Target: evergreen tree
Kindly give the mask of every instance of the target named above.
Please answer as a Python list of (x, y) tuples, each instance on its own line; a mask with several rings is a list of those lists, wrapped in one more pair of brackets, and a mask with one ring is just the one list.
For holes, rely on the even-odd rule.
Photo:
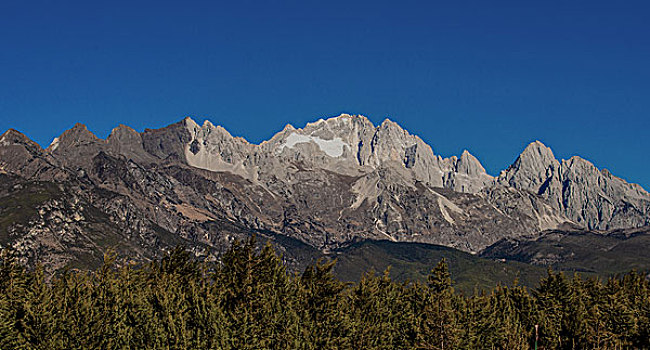
[(319, 262), (306, 268), (299, 281), (299, 288), (297, 298), (301, 322), (301, 336), (308, 349), (345, 349), (350, 348), (350, 323), (345, 311), (343, 293), (347, 286), (335, 278), (332, 271), (335, 261), (324, 263)]
[(453, 349), (457, 343), (458, 330), (456, 322), (456, 315), (452, 307), (453, 306), (454, 292), (451, 278), (446, 260), (443, 258), (433, 269), (428, 277), (428, 284), (420, 300), (422, 311), (421, 327), (418, 342), (418, 347), (425, 349)]
[(584, 279), (577, 275), (571, 279), (551, 271), (532, 292), (518, 285), (497, 287), (467, 296), (455, 293), (446, 260), (440, 261), (430, 274), (426, 284), (415, 282), (395, 283), (389, 276), (389, 269), (382, 275), (368, 273), (356, 284), (342, 283), (332, 273), (335, 262), (319, 262), (309, 267), (300, 275), (289, 275), (281, 259), (268, 244), (260, 249), (254, 238), (233, 244), (218, 263), (196, 262), (184, 248), (173, 249), (162, 259), (136, 267), (120, 262), (115, 253), (109, 251), (101, 268), (95, 272), (64, 271), (47, 281), (42, 269), (25, 270), (5, 252), (0, 253), (0, 349), (141, 349), (411, 349), (532, 349), (535, 339), (535, 325), (539, 325), (539, 349), (650, 349), (650, 282), (647, 276), (634, 272), (610, 278), (604, 283), (595, 278)]

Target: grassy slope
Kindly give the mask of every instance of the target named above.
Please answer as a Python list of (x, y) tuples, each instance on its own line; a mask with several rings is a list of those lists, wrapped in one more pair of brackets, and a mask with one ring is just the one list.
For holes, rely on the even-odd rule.
[(546, 260), (550, 262), (550, 266), (557, 270), (577, 271), (600, 275), (604, 277), (615, 274), (624, 273), (634, 269), (641, 271), (650, 271), (650, 229), (641, 229), (633, 232), (623, 233), (601, 234), (589, 232), (576, 232), (554, 233), (543, 236), (536, 240), (519, 242), (515, 244), (507, 242), (500, 242), (487, 249), (482, 255), (489, 258), (503, 258), (528, 263), (535, 263)]
[(366, 241), (357, 243), (336, 252), (337, 264), (334, 271), (340, 279), (348, 281), (358, 281), (365, 271), (375, 270), (380, 273), (390, 266), (390, 274), (393, 279), (400, 281), (410, 280), (425, 281), (430, 271), (443, 257), (447, 260), (455, 287), (461, 291), (470, 292), (476, 288), (490, 288), (500, 283), (510, 285), (518, 278), (520, 284), (528, 286), (535, 286), (540, 277), (546, 274), (547, 269), (517, 262), (501, 262), (482, 258), (451, 248), (429, 244), (411, 243), (397, 243), (386, 241)]
[[(63, 184), (57, 184), (49, 182), (28, 181), (12, 176), (0, 175), (0, 245), (7, 246), (20, 236), (9, 236), (9, 228), (15, 227), (18, 234), (24, 234), (23, 228), (30, 228), (30, 221), (38, 219), (38, 208), (50, 201), (56, 201), (63, 212), (67, 211), (66, 198), (67, 194)], [(131, 256), (134, 252), (143, 250), (138, 243), (128, 239), (121, 228), (112, 223), (108, 215), (101, 210), (84, 202), (84, 220), (78, 223), (82, 231), (73, 242), (58, 242), (64, 246), (65, 251), (71, 258), (67, 265), (68, 268), (79, 269), (95, 269), (102, 265), (104, 253), (109, 248), (113, 249), (123, 256)], [(184, 239), (159, 227), (155, 226), (160, 242), (164, 245), (172, 247), (181, 244), (188, 244)]]
[(37, 182), (23, 183), (19, 182), (14, 178), (2, 175), (0, 179), (4, 196), (0, 196), (0, 244), (6, 245), (10, 240), (8, 229), (15, 223), (26, 225), (30, 219), (37, 214), (37, 207), (51, 199), (60, 197), (62, 193), (55, 184), (44, 182)]

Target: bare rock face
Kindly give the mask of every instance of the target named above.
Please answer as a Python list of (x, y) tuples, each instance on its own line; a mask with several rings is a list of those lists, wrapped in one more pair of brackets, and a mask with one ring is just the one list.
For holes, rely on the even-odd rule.
[(605, 230), (619, 228), (639, 227), (650, 224), (650, 194), (637, 185), (628, 183), (624, 180), (614, 176), (606, 170), (601, 171), (585, 159), (575, 156), (568, 160), (557, 161), (549, 148), (537, 141), (530, 144), (511, 166), (502, 172), (498, 178), (498, 183), (538, 194), (547, 200), (555, 208), (562, 212), (573, 221), (587, 228)]
[(557, 228), (566, 224), (575, 225), (570, 218), (555, 208), (547, 201), (540, 196), (528, 191), (518, 190), (512, 187), (497, 185), (484, 188), (481, 194), (487, 201), (504, 214), (514, 218), (528, 218), (533, 220), (535, 229), (527, 230), (532, 233), (544, 230)]
[(160, 159), (180, 160), (184, 160), (185, 145), (192, 141), (191, 135), (185, 126), (186, 120), (184, 120), (160, 129), (147, 129), (142, 133), (143, 147), (148, 153)]
[(248, 142), (241, 138), (235, 138), (230, 133), (220, 126), (215, 126), (207, 120), (201, 127), (189, 118), (185, 118), (184, 123), (187, 131), (190, 135), (191, 140), (184, 145), (184, 156), (187, 164), (194, 167), (217, 172), (224, 171), (229, 171), (247, 178), (255, 177), (255, 171), (248, 160), (251, 154), (252, 146)]
[(453, 156), (448, 160), (451, 171), (446, 172), (444, 179), (444, 187), (458, 192), (471, 193), (476, 193), (494, 184), (494, 178), (488, 175), (478, 159), (465, 150), (459, 159)]
[(119, 126), (113, 129), (106, 141), (107, 143), (109, 153), (120, 155), (135, 162), (146, 164), (157, 162), (158, 158), (154, 157), (144, 149), (142, 136), (135, 130), (127, 126), (119, 124)]
[(54, 140), (46, 150), (49, 153), (63, 165), (67, 170), (76, 171), (86, 169), (89, 167), (92, 157), (106, 147), (106, 141), (99, 138), (89, 131), (85, 125), (78, 123), (72, 128), (66, 131)]
[(63, 181), (68, 178), (68, 174), (59, 167), (56, 161), (37, 144), (18, 131), (11, 129), (0, 136), (0, 173), (5, 173), (16, 174), (25, 178)]
[(43, 152), (43, 150), (40, 146), (18, 131), (14, 129), (10, 129), (3, 133), (0, 137), (0, 145), (6, 147), (14, 146), (19, 146), (25, 149), (25, 151), (31, 154), (39, 154)]
[[(495, 178), (487, 174), (478, 159), (465, 150), (459, 157), (442, 158), (429, 145), (388, 119), (376, 127), (365, 117), (345, 114), (296, 128), (289, 125), (262, 144), (253, 144), (208, 121), (200, 124), (188, 118), (164, 128), (141, 133), (121, 124), (103, 141), (80, 124), (58, 136), (46, 150), (12, 129), (0, 137), (0, 170), (21, 186), (40, 186), (41, 181), (62, 188), (54, 201), (28, 204), (36, 210), (24, 212), (19, 224), (11, 226), (9, 235), (0, 236), (2, 246), (19, 247), (26, 260), (46, 256), (54, 268), (80, 259), (84, 256), (66, 253), (71, 248), (98, 257), (97, 240), (112, 240), (145, 261), (177, 243), (189, 245), (197, 256), (213, 258), (233, 241), (256, 232), (324, 251), (339, 248), (358, 240), (369, 239), (442, 244), (475, 253), (502, 239), (528, 236), (567, 224), (592, 228), (637, 227), (650, 224), (649, 195), (640, 186), (630, 184), (578, 157), (559, 162), (548, 147), (537, 141), (528, 146), (511, 167)], [(65, 213), (54, 227), (47, 222), (56, 217), (42, 213)], [(77, 235), (86, 241), (80, 248), (73, 244)], [(102, 228), (107, 236), (89, 234)], [(10, 201), (12, 196), (0, 194), (0, 200)]]
[(448, 187), (458, 191), (475, 193), (494, 180), (485, 171), (477, 159), (466, 152), (459, 158), (444, 159), (435, 155), (429, 145), (388, 119), (376, 127), (364, 116), (343, 115), (307, 124), (305, 128), (297, 129), (289, 125), (269, 140), (259, 145), (250, 144), (242, 138), (232, 136), (226, 130), (207, 121), (200, 126), (188, 117), (181, 122), (160, 130), (147, 130), (143, 135), (146, 150), (161, 159), (172, 158), (184, 159), (188, 165), (206, 170), (232, 173), (253, 181), (264, 181), (270, 177), (284, 179), (287, 175), (284, 164), (288, 162), (298, 162), (311, 169), (323, 169), (350, 176), (366, 174), (380, 168), (388, 168), (413, 182), (421, 182), (434, 187)]
[(555, 158), (551, 149), (547, 147), (539, 141), (535, 141), (527, 146), (524, 150), (511, 166), (499, 176), (498, 181), (499, 183), (526, 190), (539, 194), (546, 191), (556, 193), (558, 189), (557, 183), (552, 183), (552, 179), (557, 177), (560, 170), (560, 162)]
[(32, 164), (37, 158), (43, 154), (42, 148), (21, 133), (13, 129), (10, 129), (0, 136), (0, 169), (5, 172), (16, 172), (28, 176), (32, 175), (36, 170)]

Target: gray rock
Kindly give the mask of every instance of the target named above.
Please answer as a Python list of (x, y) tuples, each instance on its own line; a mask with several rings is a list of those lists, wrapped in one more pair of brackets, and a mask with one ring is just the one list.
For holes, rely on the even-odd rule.
[[(540, 231), (570, 225), (594, 228), (637, 227), (650, 224), (649, 195), (640, 186), (630, 184), (578, 157), (558, 162), (550, 149), (539, 142), (531, 143), (511, 166), (495, 178), (487, 174), (480, 162), (466, 150), (458, 157), (443, 158), (422, 140), (388, 119), (376, 127), (365, 117), (344, 114), (298, 128), (288, 125), (270, 139), (259, 144), (252, 144), (207, 121), (200, 125), (188, 118), (164, 128), (140, 133), (126, 126), (117, 126), (106, 140), (99, 139), (80, 124), (62, 134), (45, 151), (17, 131), (9, 131), (0, 137), (0, 171), (20, 177), (22, 187), (42, 180), (60, 184), (90, 211), (70, 211), (71, 204), (40, 206), (34, 210), (53, 214), (12, 226), (13, 238), (2, 244), (17, 244), (28, 254), (30, 246), (39, 252), (50, 247), (38, 237), (89, 237), (89, 231), (104, 227), (107, 233), (143, 259), (151, 258), (176, 242), (188, 243), (198, 256), (213, 257), (233, 240), (258, 232), (294, 239), (324, 251), (365, 239), (382, 239), (400, 242), (419, 242), (441, 244), (476, 253), (501, 239), (535, 235)], [(57, 250), (50, 258), (57, 267), (73, 258)], [(57, 225), (54, 231), (32, 230), (47, 224), (49, 219)], [(67, 240), (62, 242), (60, 247), (70, 247), (72, 240)], [(143, 248), (157, 251), (145, 254)]]
[(628, 183), (605, 170), (601, 171), (588, 161), (576, 156), (568, 160), (557, 161), (551, 150), (537, 141), (530, 144), (510, 167), (501, 173), (497, 180), (498, 183), (538, 194), (575, 222), (587, 228), (605, 230), (619, 228), (639, 227), (650, 224), (650, 194), (638, 185)]

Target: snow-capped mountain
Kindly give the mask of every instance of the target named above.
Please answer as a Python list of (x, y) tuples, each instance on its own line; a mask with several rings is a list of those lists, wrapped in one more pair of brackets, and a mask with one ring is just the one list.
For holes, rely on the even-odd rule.
[[(107, 139), (99, 139), (79, 123), (56, 138), (46, 150), (13, 129), (0, 136), (1, 197), (27, 200), (31, 209), (12, 214), (21, 219), (0, 225), (0, 245), (16, 249), (26, 261), (42, 261), (56, 268), (81, 260), (79, 251), (95, 260), (110, 243), (143, 258), (150, 258), (180, 242), (189, 245), (198, 256), (214, 256), (234, 239), (256, 232), (302, 244), (324, 252), (362, 239), (382, 239), (400, 242), (424, 242), (444, 245), (475, 253), (501, 239), (529, 236), (565, 225), (595, 229), (629, 228), (650, 225), (650, 194), (579, 157), (558, 161), (549, 148), (538, 142), (531, 143), (509, 168), (496, 177), (488, 175), (479, 160), (467, 152), (447, 158), (436, 155), (432, 147), (388, 119), (376, 127), (365, 117), (344, 114), (295, 128), (290, 124), (267, 141), (255, 145), (206, 120), (202, 125), (189, 118), (161, 129), (138, 132), (120, 124)], [(52, 190), (35, 200), (24, 190), (43, 191), (44, 186)]]

